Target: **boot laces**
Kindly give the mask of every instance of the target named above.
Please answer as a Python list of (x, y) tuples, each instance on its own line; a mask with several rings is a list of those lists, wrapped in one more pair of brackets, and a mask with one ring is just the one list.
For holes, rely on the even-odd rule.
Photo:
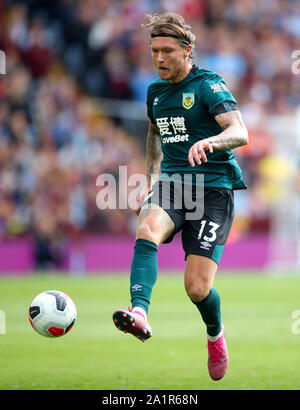
[(218, 362), (221, 360), (223, 353), (223, 338), (222, 336), (214, 342), (212, 342), (208, 340), (208, 345), (209, 355), (213, 363), (214, 362)]

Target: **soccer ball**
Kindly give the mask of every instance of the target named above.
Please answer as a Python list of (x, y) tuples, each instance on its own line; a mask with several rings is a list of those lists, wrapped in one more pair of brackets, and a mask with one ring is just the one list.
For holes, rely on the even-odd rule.
[(47, 337), (57, 337), (62, 336), (71, 330), (76, 318), (77, 313), (75, 304), (69, 296), (62, 292), (54, 290), (48, 290), (50, 291), (45, 291), (36, 296), (29, 307), (29, 320), (34, 330), (40, 334)]

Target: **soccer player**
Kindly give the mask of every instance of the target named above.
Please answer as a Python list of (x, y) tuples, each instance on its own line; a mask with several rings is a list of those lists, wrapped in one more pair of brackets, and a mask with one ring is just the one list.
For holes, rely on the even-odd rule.
[[(147, 167), (146, 174), (148, 183), (138, 199), (139, 219), (130, 276), (130, 290), (132, 307), (127, 310), (117, 310), (113, 315), (114, 324), (123, 332), (132, 334), (143, 342), (153, 335), (147, 316), (152, 290), (157, 278), (157, 251), (160, 244), (170, 242), (175, 234), (181, 230), (186, 263), (184, 282), (187, 294), (199, 311), (207, 329), (208, 347), (208, 369), (212, 380), (220, 380), (224, 375), (228, 365), (228, 355), (224, 328), (221, 318), (220, 295), (212, 284), (232, 223), (234, 211), (234, 189), (246, 189), (240, 168), (232, 152), (234, 148), (247, 144), (248, 134), (236, 101), (220, 75), (193, 65), (192, 56), (196, 37), (180, 15), (173, 13), (146, 15), (150, 22), (142, 26), (150, 31), (150, 45), (153, 62), (160, 77), (148, 87), (147, 103), (149, 122), (146, 152)], [(186, 199), (192, 200), (194, 204), (203, 203), (205, 207), (194, 220), (187, 212)], [(178, 201), (178, 194), (183, 192), (182, 202)], [(191, 178), (185, 183), (187, 175)]]

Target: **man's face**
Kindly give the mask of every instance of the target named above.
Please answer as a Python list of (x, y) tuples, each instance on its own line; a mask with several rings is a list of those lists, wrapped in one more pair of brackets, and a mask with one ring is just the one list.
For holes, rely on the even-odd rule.
[(151, 52), (154, 65), (159, 75), (162, 80), (167, 80), (172, 83), (180, 81), (185, 75), (185, 70), (189, 62), (187, 57), (190, 51), (190, 45), (184, 50), (177, 39), (170, 37), (153, 37), (151, 43)]

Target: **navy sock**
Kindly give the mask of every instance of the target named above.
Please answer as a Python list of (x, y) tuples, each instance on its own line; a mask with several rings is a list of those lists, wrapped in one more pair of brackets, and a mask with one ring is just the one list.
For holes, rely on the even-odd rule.
[(207, 334), (210, 336), (215, 336), (219, 334), (221, 330), (221, 313), (220, 298), (219, 294), (215, 288), (211, 288), (210, 292), (207, 297), (200, 302), (193, 302), (196, 306), (201, 314), (203, 320), (206, 325), (207, 329)]
[(152, 290), (157, 278), (157, 252), (158, 246), (153, 242), (143, 239), (137, 239), (134, 249), (134, 253), (131, 267), (130, 284), (130, 290), (132, 307), (142, 307), (147, 313), (149, 307)]

